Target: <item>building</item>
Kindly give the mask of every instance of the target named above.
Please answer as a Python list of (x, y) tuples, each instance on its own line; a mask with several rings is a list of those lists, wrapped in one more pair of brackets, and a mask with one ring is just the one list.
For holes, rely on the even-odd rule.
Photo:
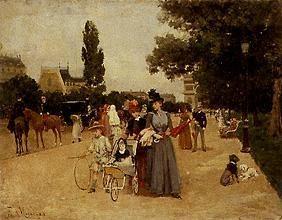
[(39, 84), (42, 90), (51, 92), (58, 91), (62, 92), (63, 94), (68, 93), (75, 90), (79, 90), (82, 86), (85, 86), (85, 82), (83, 78), (73, 77), (70, 75), (69, 70), (69, 65), (66, 66), (68, 67), (61, 67), (60, 65), (57, 67), (42, 67), (41, 70), (41, 75), (39, 80)]
[(67, 64), (67, 67), (61, 67), (59, 64), (59, 70), (65, 86), (66, 88), (66, 92), (69, 93), (72, 91), (77, 90), (78, 90), (82, 87), (85, 86), (85, 82), (83, 78), (81, 77), (72, 77), (69, 72), (69, 64)]
[(2, 84), (7, 81), (16, 76), (17, 75), (25, 75), (26, 73), (26, 68), (22, 61), (20, 56), (15, 57), (5, 56), (1, 56), (0, 54), (0, 84)]
[(164, 100), (164, 102), (169, 102), (176, 103), (176, 99), (175, 95), (171, 94), (164, 93), (166, 94), (160, 94), (160, 95)]
[(41, 73), (39, 81), (39, 84), (42, 90), (45, 92), (49, 91), (50, 92), (60, 91), (61, 92), (64, 94), (66, 93), (66, 88), (60, 72), (60, 69), (56, 67), (41, 67)]
[(198, 102), (197, 100), (196, 91), (198, 87), (198, 85), (194, 83), (193, 79), (191, 74), (187, 74), (189, 75), (184, 76), (183, 83), (184, 81), (184, 93), (183, 91), (184, 97), (184, 102), (188, 103), (192, 105), (192, 107), (196, 107)]

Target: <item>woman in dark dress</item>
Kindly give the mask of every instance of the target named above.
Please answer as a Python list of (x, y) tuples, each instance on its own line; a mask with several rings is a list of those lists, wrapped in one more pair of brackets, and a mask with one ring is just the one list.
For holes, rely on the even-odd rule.
[[(140, 117), (140, 107), (138, 106), (133, 106), (129, 105), (129, 111), (131, 115), (130, 120), (129, 118), (127, 129), (127, 133), (129, 137), (129, 139), (132, 139), (137, 140), (139, 135), (140, 131), (144, 129), (146, 125), (146, 121), (147, 120), (142, 117)], [(136, 166), (137, 170), (139, 187), (142, 188), (146, 187), (145, 186), (146, 172), (146, 161), (147, 149), (138, 144), (137, 146), (136, 155), (135, 160), (136, 158)]]
[(157, 133), (164, 137), (157, 141), (153, 141), (152, 148), (148, 152), (148, 158), (147, 174), (151, 192), (156, 194), (160, 196), (167, 195), (171, 195), (176, 198), (181, 199), (180, 192), (180, 179), (174, 150), (172, 142), (169, 136), (172, 126), (172, 122), (169, 114), (161, 109), (163, 103), (163, 99), (156, 93), (153, 98), (153, 112), (150, 112), (147, 117), (146, 126), (147, 128), (151, 127)]

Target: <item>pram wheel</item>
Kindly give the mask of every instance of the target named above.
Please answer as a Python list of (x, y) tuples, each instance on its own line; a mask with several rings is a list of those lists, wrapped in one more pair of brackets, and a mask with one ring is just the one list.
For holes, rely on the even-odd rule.
[(74, 169), (74, 175), (75, 183), (79, 189), (84, 190), (88, 189), (89, 187), (90, 182), (91, 178), (91, 172), (89, 168), (89, 163), (87, 159), (85, 158), (79, 158), (76, 162)]
[(116, 178), (112, 178), (110, 184), (110, 194), (113, 201), (117, 201), (119, 193), (118, 184), (118, 180)]
[(137, 195), (139, 190), (138, 179), (135, 175), (132, 180), (132, 189), (134, 194)]

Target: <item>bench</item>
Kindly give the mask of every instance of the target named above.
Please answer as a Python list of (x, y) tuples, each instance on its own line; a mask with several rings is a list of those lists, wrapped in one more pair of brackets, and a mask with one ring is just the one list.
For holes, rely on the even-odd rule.
[(230, 129), (230, 127), (226, 127), (222, 129), (219, 131), (220, 135), (220, 137), (225, 138), (235, 138), (236, 136), (236, 131), (238, 130), (239, 124), (243, 121), (237, 121), (236, 126), (235, 125), (234, 129)]

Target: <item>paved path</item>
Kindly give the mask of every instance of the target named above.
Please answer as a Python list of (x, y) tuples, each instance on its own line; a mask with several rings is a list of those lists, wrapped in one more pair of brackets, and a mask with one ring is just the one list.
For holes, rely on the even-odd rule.
[(112, 202), (109, 195), (100, 188), (93, 194), (78, 190), (74, 183), (73, 176), (73, 169), (75, 161), (66, 157), (77, 155), (89, 146), (89, 141), (68, 145), (58, 148), (54, 148), (18, 158), (14, 158), (0, 161), (3, 181), (0, 193), (0, 219), (25, 219), (24, 213), (28, 217), (38, 217), (42, 219), (139, 219), (258, 219), (281, 219), (282, 213), (281, 201), (264, 176), (259, 170), (260, 176), (254, 179), (227, 187), (219, 185), (219, 179), (228, 161), (228, 155), (234, 153), (238, 155), (242, 162), (258, 169), (249, 154), (240, 154), (240, 144), (237, 139), (220, 139), (217, 134), (215, 120), (210, 118), (206, 135), (207, 143), (207, 152), (198, 151), (194, 153), (182, 150), (175, 144), (176, 153), (182, 181), (182, 193), (183, 199), (179, 200), (168, 197), (155, 198), (150, 196), (134, 196), (128, 188), (122, 191), (117, 202)]

